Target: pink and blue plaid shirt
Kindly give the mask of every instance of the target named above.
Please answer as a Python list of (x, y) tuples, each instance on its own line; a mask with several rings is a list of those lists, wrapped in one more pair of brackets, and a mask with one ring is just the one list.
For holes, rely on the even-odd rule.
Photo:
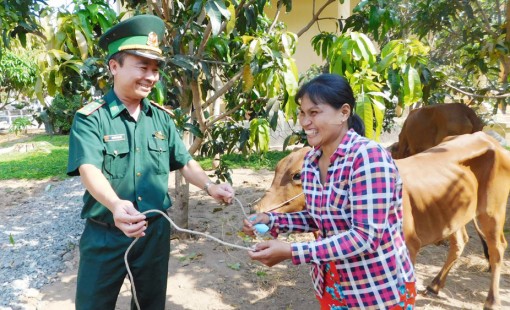
[(324, 266), (334, 260), (341, 279), (340, 285), (350, 309), (386, 309), (399, 303), (400, 295), (398, 289), (406, 282), (415, 282), (414, 271), (403, 236), (402, 209), (402, 182), (392, 158), (380, 145), (349, 130), (331, 158), (325, 184), (321, 184), (318, 161), (323, 152), (319, 149), (313, 149), (305, 156), (301, 179), (307, 207), (304, 211), (293, 213), (270, 213), (272, 235), (289, 232), (307, 232), (318, 231), (319, 237), (314, 241), (292, 243), (292, 263), (297, 264), (311, 264), (311, 274), (314, 287), (318, 295), (322, 296), (324, 288)]

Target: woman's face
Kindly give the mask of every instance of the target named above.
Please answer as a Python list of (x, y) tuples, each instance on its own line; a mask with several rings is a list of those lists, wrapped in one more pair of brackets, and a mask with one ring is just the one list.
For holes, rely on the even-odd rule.
[(327, 147), (336, 149), (348, 129), (346, 120), (350, 114), (350, 108), (348, 104), (344, 104), (340, 109), (336, 110), (331, 105), (324, 103), (313, 103), (306, 93), (301, 99), (301, 104), (298, 119), (307, 136), (308, 143), (313, 146)]

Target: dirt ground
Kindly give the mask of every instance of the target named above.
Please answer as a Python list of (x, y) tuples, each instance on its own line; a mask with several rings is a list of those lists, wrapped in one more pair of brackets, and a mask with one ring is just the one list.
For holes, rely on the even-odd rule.
[[(271, 268), (249, 260), (245, 251), (225, 246), (205, 238), (195, 236), (183, 240), (175, 239), (171, 241), (167, 297), (167, 310), (201, 309), (223, 310), (232, 309), (272, 309), (301, 310), (318, 309), (313, 293), (307, 266), (294, 266), (287, 262)], [(480, 242), (470, 223), (468, 230), (471, 239), (462, 256), (449, 274), (445, 288), (436, 296), (419, 295), (417, 305), (418, 309), (482, 309), (490, 283), (490, 274), (487, 270), (488, 265), (483, 256)], [(193, 187), (190, 202), (189, 229), (208, 233), (227, 242), (247, 246), (251, 245), (238, 235), (243, 215), (238, 204), (223, 206)], [(59, 276), (59, 281), (43, 287), (37, 296), (32, 296), (26, 300), (26, 309), (60, 310), (65, 309), (74, 309), (74, 298), (77, 270), (78, 253), (76, 249), (71, 267)], [(271, 184), (274, 172), (237, 169), (232, 174), (237, 197), (248, 210)], [(23, 201), (42, 194), (47, 185), (59, 186), (59, 182), (52, 180), (35, 181), (17, 180), (0, 181), (0, 208), (14, 208)], [(425, 247), (419, 255), (417, 266), (418, 288), (423, 289), (440, 269), (446, 258), (447, 245)], [(506, 250), (500, 283), (500, 294), (502, 301), (502, 309), (510, 309), (510, 249)], [(128, 309), (131, 295), (128, 281), (126, 280), (118, 300), (117, 309)], [(290, 241), (309, 239), (310, 235), (294, 235), (286, 238)], [(506, 238), (510, 238), (509, 215), (507, 211)]]
[[(245, 251), (227, 247), (203, 237), (194, 237), (183, 240), (173, 239), (171, 245), (171, 257), (169, 265), (167, 309), (274, 309), (298, 310), (318, 309), (311, 287), (307, 266), (292, 266), (289, 262), (270, 268), (257, 263), (250, 261)], [(470, 224), (469, 233), (472, 238), (468, 244), (463, 256), (456, 264), (449, 276), (445, 287), (438, 296), (418, 296), (417, 307), (423, 309), (481, 309), (489, 286), (490, 274), (486, 271), (488, 266), (483, 257), (479, 241)], [(209, 233), (228, 242), (241, 245), (248, 245), (238, 234), (241, 223), (242, 213), (238, 204), (222, 206), (199, 191), (193, 190), (191, 194), (190, 229)], [(77, 252), (70, 269), (60, 275), (59, 281), (45, 286), (41, 289), (39, 295), (26, 300), (27, 308), (51, 310), (74, 309), (74, 293), (76, 280)], [(270, 185), (273, 175), (271, 171), (254, 171), (246, 169), (238, 169), (233, 171), (236, 196), (248, 210), (250, 205), (263, 195), (265, 189)], [(2, 208), (11, 208), (32, 195), (42, 194), (47, 184), (59, 185), (53, 181), (0, 181), (0, 196), (3, 202)], [(425, 247), (419, 256), (417, 265), (418, 287), (423, 288), (439, 270), (446, 257), (447, 246), (443, 245)], [(501, 295), (503, 309), (510, 307), (510, 254), (507, 250), (501, 278)], [(129, 309), (130, 291), (129, 284), (126, 280), (118, 300), (117, 309)], [(311, 238), (306, 235), (290, 236), (288, 241)]]

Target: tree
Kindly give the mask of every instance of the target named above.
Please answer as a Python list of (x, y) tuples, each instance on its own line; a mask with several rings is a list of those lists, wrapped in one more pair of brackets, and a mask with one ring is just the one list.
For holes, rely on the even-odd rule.
[(28, 55), (24, 55), (21, 53), (17, 53), (14, 51), (7, 50), (2, 53), (3, 55), (0, 65), (0, 110), (13, 103), (24, 100), (26, 96), (33, 92), (31, 85), (35, 83), (36, 75), (35, 64)]
[(35, 87), (35, 91), (40, 102), (44, 105), (44, 97), (48, 95), (53, 97), (57, 94), (61, 94), (67, 97), (80, 94), (84, 103), (93, 95), (94, 89), (105, 88), (107, 76), (103, 61), (102, 54), (98, 46), (97, 41), (101, 34), (111, 27), (117, 19), (116, 13), (110, 7), (106, 0), (87, 1), (83, 0), (74, 0), (73, 13), (61, 8), (56, 11), (49, 8), (41, 12), (40, 23), (45, 39), (37, 54), (38, 76)]
[(383, 128), (384, 120), (388, 123), (393, 114), (385, 111), (393, 109), (397, 106), (409, 106), (421, 100), (423, 96), (422, 88), (427, 79), (428, 71), (427, 66), (427, 58), (428, 48), (416, 40), (394, 40), (387, 43), (379, 51), (374, 43), (363, 33), (351, 32), (339, 36), (329, 33), (322, 33), (314, 37), (312, 41), (315, 51), (327, 61), (329, 72), (338, 74), (347, 78), (357, 96), (356, 113), (363, 119), (366, 129), (366, 136), (373, 139), (378, 140)]
[(22, 46), (26, 45), (27, 34), (31, 33), (43, 37), (38, 24), (37, 18), (40, 12), (47, 4), (42, 0), (4, 0), (0, 7), (0, 26), (1, 30), (0, 45), (0, 58), (4, 50), (10, 48), (10, 42), (11, 38), (16, 38), (21, 42)]
[[(184, 142), (189, 143), (189, 153), (194, 154), (201, 153), (209, 156), (236, 151), (247, 153), (255, 149), (261, 152), (268, 151), (269, 127), (276, 128), (279, 110), (296, 111), (294, 96), (297, 90), (297, 72), (292, 56), (295, 50), (296, 36), (286, 31), (283, 24), (271, 20), (264, 14), (264, 7), (269, 4), (266, 0), (235, 1), (213, 0), (188, 0), (179, 2), (163, 1), (146, 5), (145, 1), (124, 1), (124, 5), (142, 12), (148, 12), (159, 16), (166, 21), (168, 32), (165, 43), (168, 61), (164, 69), (162, 82), (169, 104), (173, 107), (176, 122), (182, 130)], [(176, 203), (173, 209), (174, 220), (180, 226), (187, 227), (189, 187), (179, 175), (176, 182)], [(279, 0), (277, 6), (288, 7), (291, 2)], [(218, 177), (229, 180), (230, 175), (217, 173)], [(218, 169), (226, 173), (225, 166)]]
[(369, 33), (380, 45), (393, 39), (414, 36), (430, 47), (430, 59), (429, 63), (433, 77), (432, 82), (424, 88), (424, 104), (444, 102), (446, 97), (467, 97), (474, 100), (496, 103), (506, 101), (510, 95), (508, 81), (510, 70), (510, 25), (507, 20), (510, 15), (510, 8), (507, 1), (493, 0), (467, 0), (459, 1), (437, 0), (407, 0), (403, 1), (391, 0), (363, 0), (356, 8), (353, 15), (347, 19), (345, 28)]

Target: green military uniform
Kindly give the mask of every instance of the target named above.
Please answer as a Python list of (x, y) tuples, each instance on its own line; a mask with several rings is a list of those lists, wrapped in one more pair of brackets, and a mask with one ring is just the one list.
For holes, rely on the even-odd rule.
[[(100, 100), (90, 103), (76, 113), (70, 135), (68, 175), (79, 175), (79, 167), (88, 163), (100, 169), (120, 199), (132, 201), (135, 207), (141, 212), (151, 209), (166, 210), (172, 205), (168, 193), (168, 172), (184, 167), (191, 158), (178, 134), (173, 121), (167, 112), (145, 99), (141, 101), (140, 113), (136, 121), (132, 118), (113, 90)], [(87, 222), (80, 241), (80, 262), (78, 274), (76, 301), (76, 309), (114, 309), (117, 297), (127, 272), (124, 262), (124, 254), (133, 239), (129, 238), (114, 225), (112, 213), (86, 191), (84, 195), (84, 205), (81, 215)], [(149, 225), (146, 231), (146, 236), (141, 238), (130, 252), (129, 263), (137, 290), (137, 297), (142, 309), (164, 309), (166, 298), (166, 288), (170, 247), (170, 230), (169, 223), (157, 213), (147, 214)], [(143, 45), (128, 39), (133, 35), (141, 37), (141, 32), (147, 34), (152, 32), (151, 22), (160, 19), (153, 16), (137, 16), (117, 25), (104, 35), (101, 42), (107, 46), (121, 39), (132, 47), (136, 46), (137, 55), (148, 52), (154, 59), (161, 60), (153, 48), (144, 51)], [(109, 49), (109, 54), (122, 50), (122, 44), (117, 44), (114, 49)], [(105, 41), (105, 36), (114, 38)]]

